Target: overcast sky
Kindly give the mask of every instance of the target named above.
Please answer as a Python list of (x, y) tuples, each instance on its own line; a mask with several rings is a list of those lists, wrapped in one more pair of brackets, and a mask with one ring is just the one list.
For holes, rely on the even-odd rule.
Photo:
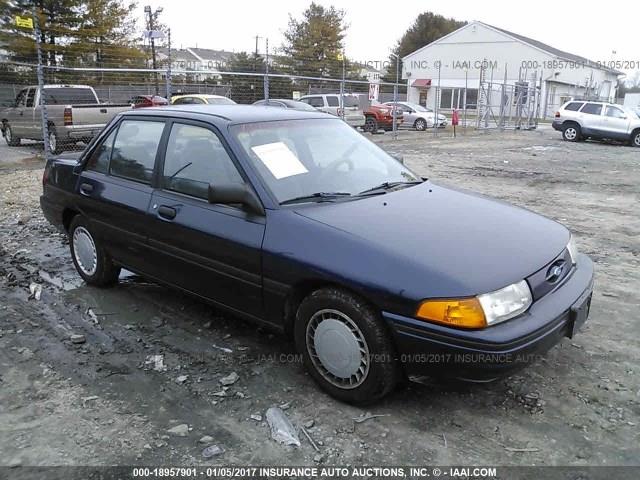
[[(640, 49), (637, 35), (640, 4), (638, 0), (615, 1), (608, 4), (538, 0), (512, 2), (493, 0), (405, 0), (390, 2), (343, 0), (316, 0), (326, 6), (333, 5), (346, 11), (346, 21), (349, 25), (346, 37), (346, 52), (348, 57), (360, 61), (386, 60), (389, 51), (421, 12), (430, 11), (449, 17), (468, 21), (477, 20), (539, 40), (560, 49), (598, 61), (620, 60), (640, 62)], [(224, 0), (220, 1), (204, 0), (141, 0), (139, 9), (148, 4), (154, 8), (163, 6), (162, 20), (172, 28), (172, 45), (241, 51), (254, 51), (256, 34), (269, 39), (270, 48), (281, 45), (289, 14), (299, 18), (310, 2), (305, 0)], [(264, 39), (260, 39), (260, 52), (264, 52)]]

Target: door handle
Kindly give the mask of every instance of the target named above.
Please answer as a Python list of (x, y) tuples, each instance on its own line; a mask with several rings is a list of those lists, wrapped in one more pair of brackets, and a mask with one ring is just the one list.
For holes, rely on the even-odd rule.
[(93, 185), (88, 183), (82, 183), (80, 186), (80, 192), (85, 195), (88, 195), (92, 193), (94, 189)]
[(170, 207), (164, 206), (160, 206), (158, 209), (158, 215), (163, 218), (171, 220), (175, 218), (177, 213), (176, 209)]

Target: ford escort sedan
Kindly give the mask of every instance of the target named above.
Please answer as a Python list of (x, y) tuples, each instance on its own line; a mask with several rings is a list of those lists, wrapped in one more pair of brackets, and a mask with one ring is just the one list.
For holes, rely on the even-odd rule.
[(348, 403), (369, 403), (386, 395), (405, 375), (444, 375), (472, 381), (488, 381), (526, 365), (566, 337), (573, 337), (588, 318), (594, 270), (590, 259), (577, 251), (569, 230), (556, 222), (520, 208), (423, 179), (339, 119), (320, 113), (237, 105), (233, 106), (174, 106), (126, 112), (117, 116), (77, 159), (50, 159), (45, 167), (41, 205), (47, 219), (69, 234), (71, 257), (81, 277), (90, 285), (105, 286), (116, 282), (122, 268), (192, 294), (239, 317), (260, 322), (292, 336), (310, 374), (326, 392)]

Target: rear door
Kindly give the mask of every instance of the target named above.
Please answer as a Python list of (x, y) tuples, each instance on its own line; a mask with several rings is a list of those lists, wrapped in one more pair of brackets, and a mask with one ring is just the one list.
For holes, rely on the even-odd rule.
[(27, 125), (28, 117), (25, 117), (25, 104), (30, 88), (25, 88), (18, 93), (15, 105), (12, 110), (12, 114), (10, 118), (10, 123), (14, 137), (24, 137), (28, 138), (29, 131)]
[(120, 121), (98, 145), (87, 162), (78, 180), (79, 204), (82, 213), (89, 219), (96, 232), (116, 261), (136, 271), (147, 273), (147, 237), (150, 222), (147, 213), (151, 199), (154, 168), (165, 125), (164, 119), (129, 117)]
[(590, 134), (597, 135), (601, 135), (603, 132), (603, 116), (602, 118), (603, 104), (587, 102), (580, 110), (583, 134), (590, 135)]
[(152, 226), (149, 242), (153, 275), (162, 280), (178, 286), (232, 309), (257, 317), (262, 315), (261, 249), (265, 226), (264, 217), (249, 213), (240, 206), (210, 204), (207, 199), (209, 184), (244, 183), (244, 179), (220, 133), (208, 124), (190, 121), (174, 121), (170, 126), (158, 188), (153, 193), (149, 211)]

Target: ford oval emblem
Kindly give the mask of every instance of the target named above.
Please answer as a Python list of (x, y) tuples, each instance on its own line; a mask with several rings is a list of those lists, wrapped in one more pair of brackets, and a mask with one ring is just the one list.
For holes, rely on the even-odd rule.
[(558, 280), (562, 275), (563, 271), (563, 267), (564, 261), (563, 263), (552, 265), (547, 272), (545, 279), (549, 282), (554, 282)]

